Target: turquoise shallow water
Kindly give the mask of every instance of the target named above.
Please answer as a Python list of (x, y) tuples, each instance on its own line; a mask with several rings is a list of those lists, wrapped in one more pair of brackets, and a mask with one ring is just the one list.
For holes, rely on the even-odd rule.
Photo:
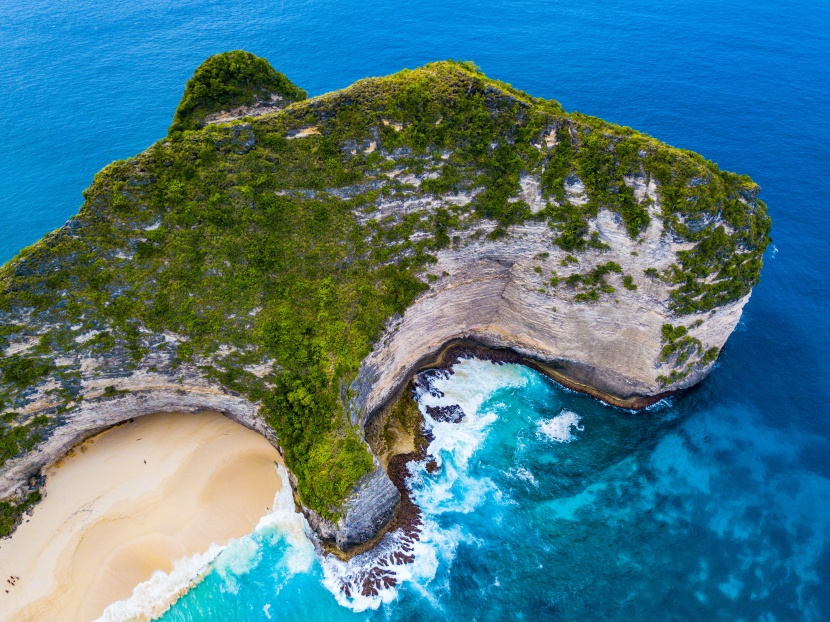
[[(714, 372), (701, 386), (652, 411), (632, 414), (562, 390), (527, 369), (485, 364), (446, 379), (445, 394), (466, 403), (467, 421), (444, 436), (443, 471), (432, 479), (415, 472), (413, 483), (429, 520), (410, 578), (384, 595), (390, 602), (340, 602), (327, 587), (350, 569), (320, 564), (301, 537), (287, 538), (296, 525), (286, 516), (217, 558), (216, 570), (166, 614), (166, 620), (368, 619), (399, 620), (477, 619), (821, 620), (830, 617), (830, 417), (830, 320), (830, 256), (826, 249), (830, 193), (830, 5), (824, 0), (764, 1), (559, 1), (394, 2), (187, 0), (173, 4), (146, 0), (116, 6), (99, 0), (0, 2), (0, 262), (64, 222), (81, 204), (80, 192), (105, 163), (138, 152), (164, 135), (186, 80), (206, 55), (240, 47), (264, 56), (314, 96), (368, 75), (380, 75), (440, 58), (474, 59), (488, 74), (574, 109), (641, 129), (676, 145), (699, 151), (725, 168), (749, 174), (761, 185), (775, 225), (762, 279)], [(563, 424), (579, 419), (564, 443)]]
[[(452, 376), (432, 382), (444, 397), (421, 395), (422, 411), (426, 405), (460, 404), (467, 415), (460, 424), (429, 422), (434, 436), (430, 449), (442, 468), (431, 476), (422, 464), (412, 465), (410, 482), (425, 518), (415, 563), (402, 570), (400, 585), (374, 598), (347, 598), (332, 588), (332, 578), (374, 563), (365, 557), (345, 566), (316, 559), (302, 543), (292, 546), (268, 528), (256, 534), (257, 547), (233, 545), (217, 559), (217, 569), (164, 616), (163, 621), (243, 619), (262, 620), (274, 614), (298, 620), (562, 620), (585, 619), (705, 620), (820, 620), (830, 604), (823, 580), (829, 563), (825, 549), (829, 526), (830, 481), (800, 464), (801, 448), (811, 440), (764, 425), (761, 413), (734, 403), (707, 403), (699, 393), (637, 413), (612, 409), (565, 390), (525, 367), (470, 360), (457, 363)], [(303, 560), (292, 573), (285, 566), (292, 560)]]

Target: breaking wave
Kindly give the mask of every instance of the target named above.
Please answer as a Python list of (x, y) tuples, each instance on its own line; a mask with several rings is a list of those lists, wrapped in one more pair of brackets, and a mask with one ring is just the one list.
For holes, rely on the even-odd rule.
[(556, 442), (565, 443), (570, 442), (574, 437), (571, 430), (583, 431), (584, 427), (579, 425), (581, 418), (576, 414), (570, 411), (563, 411), (562, 413), (548, 420), (540, 421), (537, 425), (539, 434), (548, 439)]
[(213, 571), (224, 580), (228, 592), (234, 593), (238, 590), (237, 578), (251, 570), (261, 558), (263, 542), (284, 538), (292, 551), (284, 556), (288, 576), (309, 570), (314, 560), (314, 549), (305, 532), (305, 519), (295, 511), (287, 470), (283, 465), (276, 465), (281, 481), (281, 486), (275, 497), (272, 512), (261, 518), (252, 534), (232, 541), (224, 546), (212, 544), (206, 552), (182, 559), (174, 563), (173, 570), (168, 573), (157, 571), (146, 581), (136, 586), (130, 598), (110, 604), (96, 622), (125, 622), (129, 620), (151, 620), (159, 618), (179, 599)]
[[(485, 441), (492, 425), (498, 418), (498, 414), (482, 407), (490, 396), (499, 389), (524, 387), (529, 381), (525, 369), (515, 365), (501, 365), (478, 359), (464, 359), (455, 364), (451, 370), (432, 370), (420, 375), (415, 397), (424, 418), (426, 431), (431, 440), (424, 460), (410, 463), (407, 484), (422, 514), (418, 529), (413, 532), (402, 530), (386, 534), (374, 549), (344, 562), (330, 555), (323, 558), (324, 584), (341, 605), (358, 612), (377, 609), (383, 604), (395, 600), (401, 587), (405, 585), (432, 600), (428, 586), (435, 579), (439, 564), (452, 565), (459, 544), (474, 540), (459, 527), (446, 528), (435, 519), (445, 513), (471, 513), (491, 497), (500, 498), (501, 492), (490, 479), (477, 477), (467, 472), (470, 459)], [(449, 421), (431, 413), (445, 411), (460, 407), (463, 417)]]

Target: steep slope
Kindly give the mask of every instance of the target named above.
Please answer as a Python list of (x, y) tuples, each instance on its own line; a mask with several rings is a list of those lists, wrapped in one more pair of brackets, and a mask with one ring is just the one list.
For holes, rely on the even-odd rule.
[[(280, 81), (280, 109), (239, 106), (264, 94), (259, 81), (253, 94), (211, 103), (200, 93), (195, 123), (175, 121), (169, 136), (133, 159), (113, 163), (95, 177), (78, 216), (0, 269), (0, 409), (3, 413), (0, 494), (9, 529), (16, 514), (37, 498), (37, 472), (85, 437), (129, 417), (164, 410), (219, 410), (268, 436), (285, 455), (303, 508), (321, 535), (345, 549), (369, 540), (391, 519), (400, 495), (363, 439), (366, 423), (396, 401), (415, 371), (433, 362), (446, 344), (457, 340), (516, 351), (558, 380), (617, 405), (640, 407), (706, 377), (759, 277), (771, 224), (751, 179), (725, 172), (698, 155), (669, 147), (643, 134), (576, 113), (568, 114), (554, 101), (538, 99), (482, 75), (472, 63), (441, 62), (382, 78), (365, 79), (341, 91), (306, 100), (301, 89)], [(234, 58), (213, 57), (235, 90)]]

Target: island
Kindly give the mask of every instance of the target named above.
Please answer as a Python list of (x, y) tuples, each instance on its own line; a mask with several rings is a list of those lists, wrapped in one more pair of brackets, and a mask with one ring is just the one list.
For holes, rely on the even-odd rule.
[(772, 226), (756, 184), (746, 176), (728, 173), (696, 153), (668, 146), (640, 132), (562, 108), (556, 101), (537, 98), (484, 75), (473, 62), (440, 61), (385, 77), (364, 79), (342, 90), (311, 98), (262, 58), (236, 50), (207, 59), (188, 82), (167, 136), (133, 158), (112, 163), (96, 175), (76, 216), (0, 268), (0, 534), (7, 535), (40, 498), (44, 469), (89, 437), (129, 419), (158, 412), (218, 412), (264, 435), (279, 450), (290, 472), (295, 501), (326, 548), (342, 556), (367, 548), (383, 531), (416, 519), (402, 483), (406, 461), (418, 455), (424, 441), (410, 387), (415, 373), (469, 355), (527, 363), (563, 385), (622, 408), (639, 409), (699, 382), (710, 372), (758, 281)]

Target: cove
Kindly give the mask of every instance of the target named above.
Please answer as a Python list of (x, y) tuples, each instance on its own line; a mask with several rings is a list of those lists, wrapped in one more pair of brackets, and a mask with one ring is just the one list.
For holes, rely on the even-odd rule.
[[(812, 520), (808, 496), (822, 498), (830, 492), (830, 481), (804, 472), (792, 459), (792, 441), (763, 423), (750, 406), (727, 409), (696, 394), (637, 413), (605, 406), (562, 388), (528, 367), (470, 359), (454, 364), (452, 374), (431, 371), (418, 400), (432, 434), (428, 460), (411, 464), (408, 482), (423, 513), (423, 527), (412, 564), (392, 568), (399, 583), (372, 597), (347, 597), (338, 589), (344, 578), (359, 576), (383, 554), (367, 555), (347, 563), (319, 558), (298, 569), (294, 560), (308, 558), (275, 533), (235, 573), (222, 564), (168, 612), (163, 621), (220, 620), (230, 612), (242, 621), (284, 616), (300, 620), (333, 619), (464, 620), (475, 610), (475, 620), (567, 620), (587, 616), (609, 619), (668, 619), (675, 614), (691, 620), (733, 619), (752, 612), (762, 619), (786, 619), (821, 599), (821, 586), (809, 577), (813, 556), (809, 548), (792, 549), (800, 530), (807, 530), (818, 543), (825, 533)], [(458, 405), (465, 414), (459, 423), (435, 421), (427, 415), (427, 407)], [(754, 438), (745, 453), (727, 451), (737, 438)], [(426, 467), (431, 458), (440, 466), (431, 474)], [(758, 486), (767, 477), (773, 486)]]

